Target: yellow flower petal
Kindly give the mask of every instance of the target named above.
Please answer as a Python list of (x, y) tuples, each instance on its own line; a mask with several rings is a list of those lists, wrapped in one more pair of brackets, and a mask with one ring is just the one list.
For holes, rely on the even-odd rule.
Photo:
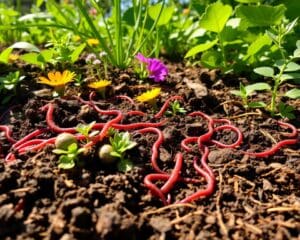
[(106, 87), (110, 85), (111, 85), (111, 81), (105, 80), (102, 80), (94, 82), (88, 84), (89, 89), (90, 88), (97, 89), (101, 89)]
[(58, 87), (63, 86), (69, 82), (73, 81), (73, 78), (77, 75), (73, 72), (71, 72), (67, 70), (66, 70), (62, 73), (58, 71), (54, 72), (50, 72), (47, 74), (48, 78), (42, 77), (44, 76), (39, 77), (39, 81), (37, 82), (49, 85), (53, 87)]
[(152, 100), (153, 100), (158, 97), (161, 91), (161, 88), (154, 88), (154, 89), (147, 91), (146, 92), (142, 94), (135, 98), (140, 102), (148, 102)]

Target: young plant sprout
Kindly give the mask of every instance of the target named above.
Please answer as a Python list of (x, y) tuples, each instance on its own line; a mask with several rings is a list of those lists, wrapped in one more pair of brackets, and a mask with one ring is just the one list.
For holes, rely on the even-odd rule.
[(78, 124), (75, 129), (76, 129), (76, 131), (80, 133), (88, 140), (93, 136), (99, 132), (97, 131), (95, 131), (91, 132), (92, 129), (96, 122), (97, 121), (94, 121), (88, 124)]
[(17, 87), (21, 81), (26, 77), (24, 76), (20, 76), (20, 72), (18, 71), (14, 72), (11, 72), (7, 75), (3, 77), (0, 77), (0, 95), (2, 92), (5, 97), (1, 100), (1, 104), (5, 104), (6, 103), (13, 97), (17, 94), (16, 89), (17, 91)]
[(70, 70), (66, 70), (62, 73), (58, 71), (48, 73), (48, 78), (41, 76), (43, 77), (39, 77), (38, 83), (40, 83), (48, 85), (52, 87), (54, 87), (54, 91), (59, 95), (62, 96), (64, 93), (65, 85), (68, 83), (73, 81), (76, 74), (73, 72), (68, 71)]
[(93, 82), (88, 84), (88, 87), (94, 89), (101, 95), (104, 100), (105, 98), (106, 87), (110, 86), (112, 82), (107, 80), (98, 80), (100, 81)]
[(110, 144), (106, 144), (102, 146), (99, 150), (99, 156), (101, 160), (105, 163), (111, 163), (115, 161), (117, 159), (119, 159), (118, 166), (118, 170), (124, 172), (128, 171), (132, 169), (133, 165), (131, 161), (125, 158), (125, 154), (127, 150), (134, 148), (137, 144), (136, 142), (130, 140), (130, 136), (129, 132), (125, 132), (111, 131), (110, 129), (110, 134), (114, 134), (109, 138)]
[(155, 110), (157, 108), (156, 103), (156, 98), (160, 95), (161, 89), (162, 88), (154, 88), (152, 89), (147, 91), (136, 97), (137, 101), (138, 101), (142, 103), (148, 102), (146, 103), (150, 104)]
[(59, 159), (59, 162), (58, 167), (64, 169), (69, 169), (74, 168), (77, 163), (78, 165), (78, 155), (84, 152), (86, 150), (83, 148), (78, 148), (78, 144), (77, 143), (73, 143), (68, 146), (67, 150), (57, 149), (55, 149), (54, 148), (53, 153), (61, 155)]
[(147, 67), (148, 75), (148, 77), (154, 80), (154, 82), (164, 82), (168, 74), (168, 70), (166, 66), (158, 59), (154, 58), (147, 58), (140, 53), (139, 52), (136, 56), (136, 60), (137, 58), (142, 64), (142, 73), (143, 71), (143, 67), (144, 63)]
[(185, 114), (186, 112), (186, 110), (182, 107), (180, 105), (179, 101), (175, 100), (174, 102), (170, 103), (170, 106), (171, 110), (167, 111), (166, 114), (169, 115), (176, 116), (174, 115), (181, 114)]
[(271, 88), (271, 86), (269, 84), (265, 83), (258, 83), (252, 84), (245, 86), (241, 83), (240, 84), (240, 90), (235, 90), (229, 91), (233, 94), (237, 96), (241, 97), (243, 105), (246, 109), (249, 108), (253, 108), (264, 107), (267, 105), (263, 102), (250, 102), (249, 104), (248, 97), (251, 96), (254, 91), (270, 90)]

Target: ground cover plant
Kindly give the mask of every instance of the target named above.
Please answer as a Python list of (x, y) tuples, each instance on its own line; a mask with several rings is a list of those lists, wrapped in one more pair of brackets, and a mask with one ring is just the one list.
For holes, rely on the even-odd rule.
[(300, 235), (300, 147), (299, 139), (300, 121), (300, 62), (299, 5), (296, 0), (284, 1), (245, 0), (217, 1), (210, 0), (190, 1), (137, 1), (76, 0), (70, 1), (38, 0), (27, 4), (20, 0), (15, 3), (0, 3), (0, 233), (0, 239), (270, 239), (298, 239)]

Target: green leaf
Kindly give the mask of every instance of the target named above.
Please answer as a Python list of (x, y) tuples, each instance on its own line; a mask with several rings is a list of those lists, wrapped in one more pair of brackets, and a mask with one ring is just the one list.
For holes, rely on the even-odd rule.
[(271, 90), (271, 86), (269, 84), (265, 83), (256, 83), (248, 85), (244, 88), (246, 89), (246, 94), (247, 96), (253, 92), (256, 91)]
[(242, 95), (241, 91), (237, 90), (232, 90), (229, 92), (237, 96), (242, 97), (243, 97), (243, 93)]
[(194, 56), (199, 53), (202, 52), (206, 51), (211, 48), (215, 45), (217, 44), (218, 40), (218, 39), (213, 40), (215, 41), (211, 41), (206, 43), (200, 44), (196, 46), (191, 49), (186, 53), (185, 58), (191, 57)]
[(42, 56), (45, 63), (50, 61), (52, 59), (54, 51), (52, 50), (51, 50), (45, 49), (47, 50), (42, 50), (40, 54)]
[(300, 70), (300, 65), (294, 62), (290, 62), (290, 64), (289, 62), (284, 70), (284, 72), (294, 72)]
[(241, 5), (236, 8), (236, 16), (242, 19), (242, 23), (247, 27), (262, 27), (267, 26), (278, 25), (284, 17), (284, 13), (286, 9), (284, 5), (282, 3), (281, 5), (273, 6), (265, 5), (253, 6), (249, 6)]
[(300, 79), (300, 73), (285, 73), (284, 75), (283, 73), (280, 80), (283, 81), (295, 79)]
[(245, 59), (249, 58), (249, 57), (253, 56), (263, 49), (266, 45), (267, 46), (271, 45), (272, 42), (270, 38), (267, 34), (263, 34), (265, 35), (260, 36), (248, 47), (247, 54), (244, 58)]
[(295, 119), (295, 117), (294, 112), (293, 114), (294, 109), (293, 107), (285, 104), (281, 102), (280, 102), (278, 107), (279, 111), (279, 115), (284, 118), (285, 117), (287, 117), (289, 119)]
[(20, 55), (20, 59), (26, 62), (27, 63), (41, 66), (43, 64), (38, 58), (39, 54), (37, 53), (29, 53), (25, 54), (24, 53), (21, 57)]
[(217, 68), (221, 66), (222, 66), (222, 56), (220, 52), (214, 51), (207, 51), (203, 53), (201, 57), (201, 63), (204, 67), (213, 68)]
[(86, 46), (86, 43), (84, 43), (82, 44), (75, 48), (75, 49), (71, 55), (71, 62), (73, 63), (78, 60), (79, 57), (82, 52)]
[(0, 57), (0, 62), (5, 63), (3, 64), (7, 64), (9, 60), (9, 57), (13, 49), (14, 48), (7, 48), (1, 52)]
[(130, 160), (126, 159), (121, 159), (123, 160), (119, 161), (118, 166), (118, 170), (124, 172), (130, 171), (133, 167), (133, 163)]
[(68, 158), (66, 155), (62, 155), (59, 159), (59, 162), (58, 167), (64, 169), (70, 169), (75, 167), (75, 161), (74, 163), (73, 159)]
[(254, 71), (256, 73), (263, 76), (268, 77), (272, 77), (274, 76), (274, 72), (273, 68), (269, 67), (257, 67), (259, 68), (255, 68)]
[(300, 98), (300, 89), (293, 89), (289, 90), (288, 92), (286, 92), (284, 96), (294, 99), (296, 99)]
[(300, 58), (300, 48), (298, 48), (294, 51), (293, 56), (295, 58)]
[(40, 52), (40, 50), (34, 45), (27, 42), (17, 42), (10, 46), (10, 48), (16, 49), (14, 48), (18, 49), (21, 49), (26, 50), (30, 52)]
[(36, 6), (39, 8), (42, 4), (44, 1), (45, 0), (36, 0)]
[[(172, 17), (173, 13), (176, 7), (172, 6), (167, 7), (165, 5), (162, 11), (159, 19), (157, 23), (157, 26), (160, 26), (168, 24)], [(160, 10), (161, 12), (162, 4), (160, 3), (154, 5), (149, 7), (148, 9), (148, 13), (151, 18), (155, 21), (159, 16)]]
[(260, 101), (258, 102), (250, 102), (248, 105), (249, 108), (265, 108), (266, 106), (266, 104), (264, 102)]
[(217, 3), (210, 4), (201, 18), (200, 21), (199, 26), (209, 31), (220, 33), (223, 29), (225, 25), (232, 13), (232, 7), (229, 5), (224, 5), (220, 2), (215, 2)]

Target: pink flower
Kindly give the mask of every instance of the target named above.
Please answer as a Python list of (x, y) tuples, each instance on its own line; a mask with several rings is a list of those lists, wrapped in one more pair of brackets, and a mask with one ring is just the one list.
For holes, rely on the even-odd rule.
[(168, 70), (166, 66), (158, 59), (154, 58), (147, 58), (140, 53), (139, 52), (136, 56), (137, 59), (141, 62), (146, 64), (149, 75), (148, 77), (154, 79), (155, 82), (163, 82), (168, 74)]

